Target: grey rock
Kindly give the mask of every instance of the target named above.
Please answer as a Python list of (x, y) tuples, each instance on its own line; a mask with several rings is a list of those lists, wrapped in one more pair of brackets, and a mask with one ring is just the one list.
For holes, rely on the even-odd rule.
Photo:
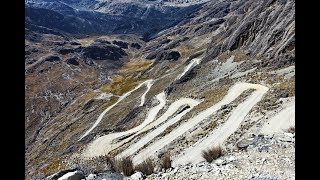
[(47, 177), (46, 179), (51, 180), (56, 180), (61, 177), (65, 174), (69, 172), (72, 172), (76, 170), (76, 168), (72, 168), (74, 169), (70, 169), (62, 170)]
[(63, 155), (68, 154), (75, 151), (77, 148), (77, 146), (75, 145), (71, 145), (61, 154)]
[(253, 137), (255, 138), (250, 138), (241, 140), (237, 143), (237, 147), (241, 149), (243, 149), (254, 143), (258, 140), (258, 137)]
[(62, 177), (58, 178), (58, 180), (80, 180), (84, 178), (85, 178), (85, 177), (82, 171), (72, 171), (74, 172), (69, 172), (63, 175)]
[(222, 159), (218, 159), (214, 161), (215, 164), (219, 166), (225, 164), (227, 162)]
[(279, 178), (272, 176), (260, 176), (256, 177), (252, 177), (251, 180), (276, 180)]
[(95, 174), (89, 174), (86, 178), (86, 180), (95, 180), (96, 176)]
[(95, 178), (95, 180), (102, 180), (104, 179), (109, 180), (123, 180), (124, 178), (124, 176), (119, 173), (115, 172), (107, 171), (109, 172), (106, 172), (98, 174), (97, 175)]
[(139, 180), (143, 179), (143, 173), (141, 172), (137, 172), (135, 173), (130, 176), (132, 180)]

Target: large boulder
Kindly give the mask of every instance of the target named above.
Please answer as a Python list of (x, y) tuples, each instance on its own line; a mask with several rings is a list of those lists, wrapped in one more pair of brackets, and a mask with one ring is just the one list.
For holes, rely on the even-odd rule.
[(64, 175), (70, 172), (73, 172), (77, 170), (75, 169), (65, 169), (67, 170), (62, 170), (47, 177), (46, 176), (46, 180), (56, 180), (63, 176)]
[(258, 136), (256, 136), (254, 137), (241, 140), (237, 143), (237, 147), (240, 149), (244, 149), (248, 147), (248, 146), (257, 142), (258, 138)]
[(142, 172), (137, 172), (133, 174), (132, 174), (130, 178), (133, 180), (142, 180), (143, 178), (144, 177)]
[(82, 173), (84, 172), (78, 171), (72, 171), (74, 172), (69, 172), (63, 175), (62, 177), (58, 178), (58, 180), (80, 180), (85, 178), (84, 174)]

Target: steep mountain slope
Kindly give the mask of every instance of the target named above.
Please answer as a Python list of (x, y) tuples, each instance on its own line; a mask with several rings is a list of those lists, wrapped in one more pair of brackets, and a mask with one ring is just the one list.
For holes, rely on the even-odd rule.
[[(45, 123), (41, 122), (35, 137), (28, 133), (30, 121), (26, 123), (28, 137), (34, 137), (27, 147), (26, 154), (26, 176), (30, 179), (44, 178), (60, 170), (78, 167), (87, 174), (96, 171), (105, 172), (108, 168), (99, 159), (101, 155), (120, 157), (132, 155), (134, 164), (138, 164), (149, 156), (156, 164), (164, 153), (170, 152), (174, 167), (182, 169), (185, 164), (190, 163), (196, 167), (204, 160), (200, 152), (218, 143), (224, 148), (226, 159), (230, 156), (236, 156), (240, 160), (233, 160), (242, 170), (243, 175), (241, 179), (248, 179), (255, 167), (246, 165), (247, 160), (241, 160), (242, 156), (261, 157), (259, 153), (261, 144), (272, 143), (279, 153), (289, 153), (290, 159), (283, 163), (276, 163), (283, 154), (279, 154), (275, 151), (265, 152), (264, 157), (271, 160), (266, 167), (272, 167), (284, 172), (271, 174), (281, 179), (294, 179), (294, 145), (291, 140), (285, 144), (287, 151), (277, 139), (283, 136), (283, 132), (294, 125), (294, 113), (295, 77), (295, 2), (291, 0), (278, 1), (226, 0), (223, 1), (210, 1), (186, 8), (193, 9), (191, 14), (180, 19), (177, 24), (171, 27), (160, 22), (162, 31), (155, 31), (153, 38), (145, 42), (135, 35), (123, 35), (93, 36), (79, 39), (59, 30), (38, 26), (38, 31), (32, 30), (27, 32), (26, 49), (26, 78), (28, 97), (32, 97), (37, 88), (34, 82), (39, 82), (48, 77), (53, 89), (60, 87), (58, 92), (66, 91), (62, 74), (69, 74), (69, 81), (78, 81), (78, 90), (68, 103), (55, 112), (49, 109)], [(129, 6), (122, 6), (112, 1), (101, 1), (96, 5), (85, 7), (110, 15), (113, 8), (115, 15), (132, 13), (132, 18), (140, 18), (145, 23), (156, 9), (139, 11), (137, 7), (146, 5), (124, 1)], [(275, 134), (273, 139), (261, 137), (249, 149), (252, 155), (236, 149), (238, 142), (252, 137), (252, 133), (256, 135), (263, 134)], [(217, 177), (216, 168), (211, 174), (209, 170), (202, 178), (231, 179), (233, 174)], [(81, 71), (72, 70), (74, 65), (67, 66), (68, 56), (76, 56)], [(44, 104), (29, 98), (26, 111), (31, 116), (34, 111), (28, 108)], [(44, 110), (33, 120), (41, 121), (40, 118), (46, 117)], [(103, 77), (109, 76), (109, 80), (98, 79), (98, 73), (104, 73)], [(54, 54), (41, 63), (43, 54)], [(188, 177), (186, 170), (177, 172), (182, 177)], [(172, 177), (177, 176), (173, 170), (165, 174)], [(149, 177), (160, 179), (165, 176), (153, 175)], [(280, 117), (284, 119), (280, 124), (274, 123)], [(40, 72), (46, 63), (49, 70)], [(197, 178), (201, 178), (201, 173), (194, 173)], [(262, 174), (262, 168), (253, 172)], [(143, 12), (147, 12), (148, 16), (143, 16)], [(129, 32), (140, 34), (136, 30)], [(43, 87), (39, 87), (37, 91), (42, 91)], [(88, 159), (97, 158), (93, 162)], [(171, 7), (178, 8), (171, 3)], [(59, 53), (70, 52), (65, 55)]]

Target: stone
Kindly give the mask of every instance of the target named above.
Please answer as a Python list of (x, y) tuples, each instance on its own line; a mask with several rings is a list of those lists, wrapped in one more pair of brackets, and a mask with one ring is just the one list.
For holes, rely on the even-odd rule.
[(231, 156), (226, 158), (227, 160), (227, 161), (231, 162), (236, 160), (236, 157), (235, 156)]
[(237, 147), (241, 149), (247, 148), (248, 146), (256, 142), (258, 138), (259, 137), (255, 137), (253, 138), (249, 138), (241, 140), (237, 143)]
[(69, 44), (74, 45), (82, 45), (80, 43), (76, 42), (72, 42)]
[(89, 174), (86, 179), (87, 180), (94, 180), (96, 176), (95, 174)]
[(281, 94), (280, 94), (279, 98), (285, 98), (289, 97), (289, 93), (285, 92)]
[(85, 177), (83, 173), (83, 172), (76, 170), (78, 171), (69, 172), (63, 175), (62, 177), (58, 178), (58, 180), (80, 180), (84, 178)]
[(289, 137), (279, 137), (277, 138), (279, 141), (288, 142), (294, 142), (294, 139)]
[(173, 171), (173, 173), (176, 173), (178, 170), (178, 168), (174, 168)]
[(69, 169), (60, 171), (51, 175), (46, 178), (46, 179), (51, 180), (56, 180), (61, 177), (65, 174), (69, 172), (72, 172), (76, 170), (74, 167), (73, 169)]
[(229, 106), (227, 105), (223, 105), (222, 104), (221, 109), (225, 109)]
[(225, 164), (225, 161), (222, 159), (218, 159), (213, 162), (219, 166)]
[(284, 133), (285, 135), (291, 138), (293, 138), (295, 135), (291, 133)]
[(130, 176), (132, 180), (139, 180), (143, 179), (143, 175), (142, 172), (137, 172), (135, 173)]

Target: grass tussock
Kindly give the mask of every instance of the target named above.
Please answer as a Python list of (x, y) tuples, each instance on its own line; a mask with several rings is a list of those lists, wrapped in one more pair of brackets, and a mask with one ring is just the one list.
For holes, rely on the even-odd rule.
[(161, 158), (161, 168), (166, 169), (168, 169), (172, 167), (171, 164), (172, 160), (171, 162), (170, 154), (168, 152), (164, 154)]
[(295, 80), (293, 79), (287, 79), (289, 80), (285, 80), (274, 87), (282, 89), (289, 93), (289, 97), (294, 96), (295, 94)]
[(295, 133), (295, 128), (296, 127), (292, 126), (288, 128), (287, 131), (289, 133), (293, 133), (291, 134)]
[(206, 92), (203, 94), (204, 98), (204, 101), (199, 104), (193, 108), (193, 111), (198, 112), (202, 111), (215, 104), (222, 100), (225, 95), (227, 94), (229, 86), (222, 86), (216, 89), (210, 90)]
[(141, 71), (146, 69), (152, 64), (153, 64), (154, 61), (150, 60), (145, 60), (147, 59), (138, 58), (140, 59), (134, 59), (128, 62), (120, 71), (120, 73), (129, 73)]
[(134, 172), (134, 168), (132, 159), (129, 155), (128, 157), (125, 157), (118, 159), (115, 160), (116, 170), (123, 173), (125, 176), (129, 176), (133, 174)]
[(226, 62), (228, 58), (229, 59), (232, 56), (234, 56), (234, 60), (232, 61), (237, 62), (244, 61), (250, 58), (249, 57), (249, 56), (244, 53), (243, 51), (237, 49), (233, 51), (226, 51), (220, 54), (217, 58), (219, 61), (220, 62)]
[[(113, 171), (116, 171), (116, 166), (114, 160), (115, 159), (113, 159), (109, 156), (107, 155), (103, 155), (105, 156), (99, 156), (94, 158), (93, 161), (94, 163), (99, 164), (103, 164), (107, 166), (108, 168), (109, 169)], [(102, 168), (101, 170), (103, 170)]]
[(135, 167), (135, 170), (138, 171), (142, 172), (143, 174), (148, 175), (152, 174), (154, 169), (154, 166), (151, 159), (149, 158), (143, 162)]
[(219, 146), (206, 150), (203, 150), (202, 152), (202, 156), (206, 161), (210, 163), (214, 160), (218, 158), (223, 155), (222, 148)]
[(141, 78), (137, 79), (132, 76), (134, 75), (128, 76), (117, 75), (113, 78), (113, 82), (110, 84), (105, 85), (101, 87), (101, 91), (105, 92), (109, 92), (116, 95), (120, 96), (132, 89), (140, 83), (146, 80), (146, 79)]
[(66, 168), (66, 164), (63, 162), (61, 158), (56, 158), (58, 159), (55, 159), (50, 163), (42, 169), (40, 170), (45, 174), (43, 175), (48, 176), (52, 174), (57, 172), (58, 171), (62, 169), (65, 169)]

